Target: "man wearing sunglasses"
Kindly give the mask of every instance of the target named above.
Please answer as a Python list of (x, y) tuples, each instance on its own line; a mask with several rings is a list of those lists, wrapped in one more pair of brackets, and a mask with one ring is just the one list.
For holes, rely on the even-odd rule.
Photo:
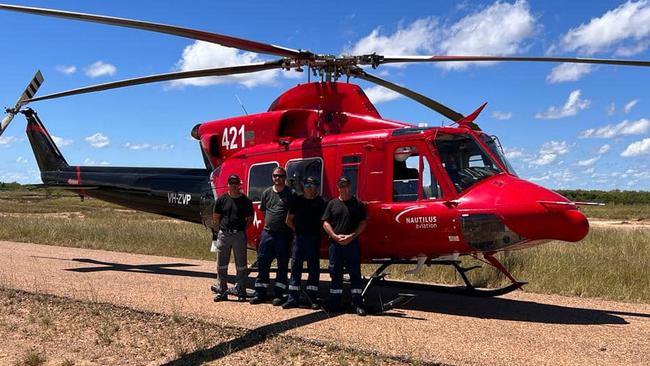
[(274, 287), (272, 305), (277, 306), (282, 305), (284, 301), (284, 294), (287, 288), (287, 280), (289, 256), (289, 249), (293, 235), (291, 230), (286, 224), (286, 217), (294, 194), (285, 182), (287, 174), (285, 168), (279, 167), (272, 172), (273, 185), (265, 190), (261, 195), (260, 210), (265, 214), (265, 225), (261, 235), (258, 251), (257, 261), (258, 267), (258, 275), (255, 285), (255, 296), (251, 299), (250, 304), (258, 304), (266, 301), (268, 296), (268, 289), (270, 281), (269, 275), (271, 264), (277, 258), (277, 272)]
[(295, 198), (289, 210), (286, 221), (287, 225), (296, 232), (295, 242), (292, 248), (291, 257), (291, 277), (289, 282), (288, 301), (282, 305), (284, 309), (299, 307), (303, 261), (307, 261), (308, 278), (306, 286), (306, 292), (311, 308), (316, 309), (320, 308), (317, 301), (320, 267), (319, 256), (322, 227), (321, 218), (325, 209), (325, 202), (319, 194), (320, 181), (315, 177), (308, 177), (303, 184), (303, 195)]
[(227, 284), (227, 279), (231, 248), (234, 254), (236, 270), (236, 284), (235, 289), (239, 301), (246, 301), (247, 260), (247, 240), (245, 230), (251, 224), (253, 216), (253, 208), (251, 200), (240, 191), (241, 182), (239, 176), (233, 174), (228, 177), (228, 192), (217, 199), (215, 203), (213, 217), (214, 226), (218, 232), (216, 236), (217, 268), (217, 281), (211, 288), (216, 294), (213, 301), (220, 301), (227, 300), (228, 291)]

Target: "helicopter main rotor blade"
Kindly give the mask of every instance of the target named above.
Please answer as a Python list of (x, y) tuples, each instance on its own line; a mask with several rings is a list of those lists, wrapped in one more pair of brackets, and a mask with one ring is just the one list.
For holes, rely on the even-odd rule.
[(505, 61), (528, 62), (544, 62), (567, 63), (598, 64), (614, 65), (635, 66), (650, 67), (650, 61), (634, 60), (607, 59), (587, 58), (563, 57), (554, 57), (500, 56), (385, 56), (379, 60), (378, 64), (399, 63), (453, 62), (486, 62)]
[(253, 52), (303, 59), (308, 59), (312, 55), (310, 52), (297, 50), (235, 37), (193, 29), (150, 22), (91, 14), (32, 7), (20, 6), (4, 4), (0, 4), (0, 9), (39, 15), (57, 17), (105, 24), (138, 29), (174, 35), (218, 44), (223, 46), (230, 47)]
[(199, 77), (218, 76), (223, 76), (256, 72), (274, 69), (282, 68), (285, 60), (278, 60), (268, 62), (216, 68), (203, 69), (197, 70), (175, 72), (148, 76), (100, 84), (59, 92), (30, 99), (23, 100), (20, 105), (25, 105), (32, 102), (94, 92), (130, 86), (166, 81)]
[(387, 88), (412, 99), (441, 114), (454, 122), (461, 120), (464, 116), (448, 107), (425, 96), (416, 92), (370, 74), (359, 68), (358, 68), (351, 71), (351, 75)]

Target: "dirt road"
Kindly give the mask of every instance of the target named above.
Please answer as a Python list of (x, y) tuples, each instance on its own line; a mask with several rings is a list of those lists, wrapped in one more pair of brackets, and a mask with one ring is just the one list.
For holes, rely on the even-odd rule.
[(500, 298), (480, 299), (449, 295), (419, 293), (417, 298), (404, 309), (395, 310), (384, 315), (363, 318), (348, 314), (329, 317), (324, 313), (301, 309), (283, 310), (266, 304), (254, 306), (235, 302), (213, 303), (209, 289), (212, 279), (214, 266), (212, 262), (0, 241), (0, 286), (97, 302), (105, 302), (140, 310), (196, 317), (219, 325), (228, 324), (273, 334), (282, 334), (352, 347), (393, 356), (406, 356), (426, 361), (453, 364), (567, 364), (577, 365), (648, 364), (650, 357), (650, 305), (625, 303), (524, 293), (520, 291)]

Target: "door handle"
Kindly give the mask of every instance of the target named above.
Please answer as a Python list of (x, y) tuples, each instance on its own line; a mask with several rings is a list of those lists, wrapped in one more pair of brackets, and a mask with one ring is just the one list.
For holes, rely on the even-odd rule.
[(385, 206), (381, 207), (382, 210), (387, 211), (391, 211), (392, 209), (392, 207), (388, 206)]

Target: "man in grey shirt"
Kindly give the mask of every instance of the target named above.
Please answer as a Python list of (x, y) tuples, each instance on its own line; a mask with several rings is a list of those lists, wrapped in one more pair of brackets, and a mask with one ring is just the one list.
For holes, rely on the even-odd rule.
[(258, 275), (255, 285), (255, 296), (251, 299), (250, 304), (258, 304), (266, 301), (268, 296), (270, 266), (274, 259), (277, 259), (277, 270), (272, 303), (276, 306), (282, 305), (284, 301), (284, 294), (287, 288), (287, 280), (289, 256), (289, 250), (293, 234), (291, 230), (286, 224), (286, 219), (290, 204), (293, 199), (293, 194), (285, 182), (287, 174), (285, 168), (279, 167), (273, 171), (273, 185), (264, 191), (261, 198), (260, 209), (265, 214), (265, 225), (260, 240), (257, 259), (258, 269)]

